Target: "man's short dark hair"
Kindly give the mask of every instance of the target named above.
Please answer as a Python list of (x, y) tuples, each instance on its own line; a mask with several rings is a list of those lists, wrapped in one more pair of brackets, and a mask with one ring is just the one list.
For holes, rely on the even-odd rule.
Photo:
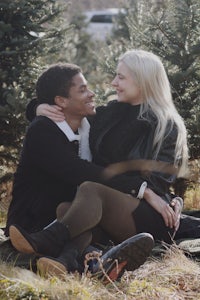
[(56, 96), (59, 96), (68, 97), (69, 93), (69, 90), (72, 85), (72, 81), (74, 76), (82, 72), (80, 67), (74, 64), (63, 63), (59, 63), (51, 66), (45, 71), (42, 74), (38, 79), (37, 83), (36, 84), (36, 92), (37, 98), (39, 103), (42, 103), (55, 104), (54, 100)]

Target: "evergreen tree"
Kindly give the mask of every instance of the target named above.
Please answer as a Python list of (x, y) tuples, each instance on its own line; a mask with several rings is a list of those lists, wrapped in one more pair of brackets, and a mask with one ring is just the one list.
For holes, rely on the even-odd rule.
[[(9, 165), (12, 161), (15, 163), (18, 157), (18, 152), (21, 147), (21, 143), (25, 130), (26, 123), (25, 116), (25, 107), (27, 103), (33, 96), (35, 82), (44, 62), (49, 63), (52, 56), (57, 54), (57, 61), (59, 58), (59, 53), (65, 41), (65, 38), (68, 33), (69, 28), (62, 16), (65, 7), (59, 5), (56, 0), (0, 0), (0, 72), (1, 76), (0, 81), (0, 159), (1, 165), (5, 164)], [(0, 175), (4, 175), (4, 172), (2, 171)]]
[(88, 23), (85, 16), (84, 15), (81, 11), (76, 11), (76, 12), (72, 18), (70, 23), (73, 27), (73, 35), (69, 40), (67, 45), (71, 44), (70, 53), (70, 57), (71, 61), (75, 63), (81, 67), (87, 80), (88, 80), (89, 84), (94, 85), (96, 84), (98, 80), (96, 76), (96, 70), (98, 62), (97, 63), (97, 58), (95, 54), (95, 50), (97, 50), (99, 45), (98, 41), (96, 41), (92, 40), (86, 29), (87, 29)]
[(73, 47), (71, 53), (71, 61), (81, 66), (81, 67), (88, 82), (90, 88), (97, 94), (100, 89), (102, 90), (107, 77), (107, 74), (106, 74), (100, 70), (99, 61), (102, 56), (103, 50), (106, 45), (110, 41), (106, 40), (95, 40), (89, 35), (87, 31), (87, 27), (89, 23), (86, 18), (82, 11), (78, 12), (78, 10), (73, 17), (71, 21), (73, 28), (73, 36), (70, 42), (71, 46), (73, 43)]

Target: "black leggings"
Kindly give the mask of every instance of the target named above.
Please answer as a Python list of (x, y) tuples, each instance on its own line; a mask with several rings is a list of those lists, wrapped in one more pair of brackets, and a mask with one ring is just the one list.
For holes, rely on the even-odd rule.
[(144, 200), (141, 200), (140, 204), (132, 214), (136, 225), (137, 231), (137, 233), (143, 232), (147, 232), (152, 234), (153, 235), (155, 240), (161, 241), (165, 241), (167, 243), (171, 244), (174, 231), (175, 230), (168, 227), (167, 228), (162, 217), (159, 213)]
[(148, 232), (152, 234), (155, 239), (163, 240), (170, 243), (170, 237), (169, 230), (165, 225), (161, 215), (159, 214), (150, 206), (145, 201), (141, 201), (129, 195), (100, 184), (92, 182), (86, 182), (81, 184), (78, 190), (75, 198), (70, 207), (61, 220), (61, 222), (67, 226), (69, 230), (72, 239), (76, 237), (84, 232), (92, 229), (98, 225), (116, 242), (120, 242), (140, 232)]

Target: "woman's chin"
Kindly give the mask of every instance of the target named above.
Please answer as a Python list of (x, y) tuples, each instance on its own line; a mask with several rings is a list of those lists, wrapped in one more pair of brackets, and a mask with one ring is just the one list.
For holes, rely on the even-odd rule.
[(123, 103), (127, 103), (127, 101), (125, 99), (119, 98), (118, 97), (117, 101)]

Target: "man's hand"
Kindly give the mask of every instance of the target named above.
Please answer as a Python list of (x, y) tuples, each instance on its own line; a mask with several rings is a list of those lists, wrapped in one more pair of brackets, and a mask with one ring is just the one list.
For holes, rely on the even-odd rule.
[(63, 115), (62, 108), (56, 105), (52, 105), (46, 104), (44, 103), (39, 105), (36, 110), (36, 115), (38, 116), (40, 115), (45, 116), (51, 119), (52, 121), (57, 122), (61, 122), (65, 120), (64, 113)]

